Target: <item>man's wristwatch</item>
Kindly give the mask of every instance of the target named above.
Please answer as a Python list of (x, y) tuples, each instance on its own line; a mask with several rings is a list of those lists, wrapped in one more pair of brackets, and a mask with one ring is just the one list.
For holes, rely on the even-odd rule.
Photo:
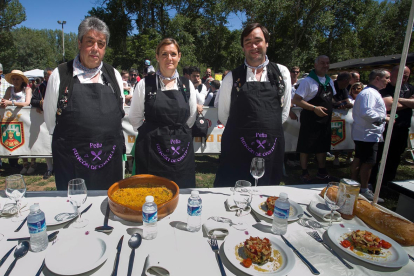
[(12, 102), (12, 106), (15, 106), (15, 102), (17, 101), (13, 100), (10, 102)]

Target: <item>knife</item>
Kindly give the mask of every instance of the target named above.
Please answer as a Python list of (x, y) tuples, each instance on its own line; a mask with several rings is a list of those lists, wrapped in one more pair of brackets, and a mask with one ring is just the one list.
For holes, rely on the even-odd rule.
[(0, 261), (0, 268), (2, 264), (7, 260), (8, 256), (12, 253), (16, 246), (13, 247), (13, 248), (8, 251)]
[[(414, 257), (413, 257), (409, 254), (408, 253), (409, 259), (411, 259), (414, 263)], [(1, 266), (1, 261), (0, 264)]]
[(120, 239), (117, 246), (117, 251), (115, 260), (114, 265), (113, 271), (111, 275), (112, 276), (117, 276), (119, 261), (120, 254), (122, 247), (122, 246), (124, 235), (120, 238)]
[(45, 265), (45, 259), (44, 259), (41, 266), (35, 276), (40, 276), (41, 272), (42, 272)]
[[(48, 235), (48, 240), (49, 242), (55, 239), (57, 235), (59, 232), (60, 231), (56, 231)], [(30, 237), (23, 237), (21, 238), (12, 238), (6, 240), (8, 241), (19, 241), (30, 240)]]
[[(72, 222), (77, 218), (79, 217), (77, 216), (69, 220), (69, 222), (62, 228), (66, 228), (65, 229), (69, 227)], [(92, 202), (90, 205), (83, 210), (80, 214), (82, 215), (88, 211), (92, 205)]]
[(282, 234), (281, 236), (283, 240), (293, 251), (308, 267), (314, 275), (319, 275), (320, 273), (303, 255), (298, 251), (296, 249)]
[(27, 220), (28, 216), (22, 221), (22, 222), (19, 226), (14, 232), (16, 232), (20, 231), (20, 230), (23, 226)]

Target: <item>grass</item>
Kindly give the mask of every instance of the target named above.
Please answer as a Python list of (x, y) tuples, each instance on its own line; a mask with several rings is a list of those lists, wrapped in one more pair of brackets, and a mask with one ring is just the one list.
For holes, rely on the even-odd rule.
[[(196, 165), (196, 186), (200, 188), (205, 187), (213, 187), (215, 176), (219, 162), (218, 155), (199, 155), (195, 157)], [(56, 190), (55, 185), (55, 178), (53, 176), (46, 180), (43, 179), (43, 174), (48, 170), (44, 159), (38, 158), (36, 172), (32, 175), (23, 177), (26, 182), (28, 191), (45, 191)], [(333, 157), (327, 159), (326, 167), (330, 174), (339, 178), (350, 178), (350, 166), (345, 163), (346, 156), (340, 156), (341, 166), (333, 166)], [(385, 201), (382, 205), (391, 210), (395, 210), (398, 200), (399, 194), (385, 186), (382, 186), (380, 195)], [(399, 165), (396, 180), (401, 180), (414, 179), (414, 164), (410, 163), (411, 157), (407, 155), (406, 161)], [(286, 175), (282, 179), (281, 185), (292, 185), (301, 183), (300, 179), (301, 171), (300, 167), (290, 167), (286, 166)], [(20, 168), (13, 168), (9, 166), (8, 159), (2, 158), (3, 165), (0, 171), (0, 190), (5, 188), (5, 177), (9, 175), (20, 173)], [(309, 170), (310, 174), (315, 176), (317, 171), (317, 166), (310, 157)], [(315, 179), (312, 183), (321, 183)], [(126, 174), (125, 177), (130, 177), (130, 174)], [(21, 165), (21, 159), (18, 164)]]

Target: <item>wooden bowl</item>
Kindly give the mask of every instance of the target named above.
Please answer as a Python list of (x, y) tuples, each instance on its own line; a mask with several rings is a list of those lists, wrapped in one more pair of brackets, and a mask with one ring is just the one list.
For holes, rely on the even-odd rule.
[(173, 194), (173, 198), (166, 202), (158, 206), (158, 220), (161, 219), (170, 214), (176, 209), (178, 203), (179, 197), (179, 189), (178, 185), (174, 182), (165, 178), (147, 174), (142, 174), (129, 177), (113, 184), (108, 190), (108, 198), (109, 206), (112, 212), (117, 216), (125, 220), (133, 222), (142, 222), (142, 207), (133, 207), (122, 204), (115, 201), (112, 196), (118, 189), (122, 188), (126, 188), (131, 185), (142, 184), (149, 184), (162, 185), (166, 187), (171, 190)]

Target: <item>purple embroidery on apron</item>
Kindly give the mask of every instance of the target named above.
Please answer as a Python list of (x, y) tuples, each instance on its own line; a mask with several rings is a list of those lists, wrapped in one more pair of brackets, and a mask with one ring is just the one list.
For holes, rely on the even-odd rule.
[[(100, 164), (96, 165), (89, 164), (88, 161), (85, 160), (81, 157), (76, 148), (74, 148), (72, 149), (74, 154), (76, 158), (81, 164), (89, 169), (94, 170), (99, 169), (103, 167), (107, 164), (109, 163), (109, 162), (112, 158), (114, 154), (116, 149), (116, 145), (114, 145), (110, 153), (104, 162)], [(97, 158), (102, 161), (103, 160), (99, 157), (102, 153), (102, 150), (100, 150), (97, 154), (93, 151), (91, 151), (91, 154), (95, 156), (93, 160), (91, 161), (93, 161)], [(89, 157), (87, 154), (84, 157), (84, 158)], [(102, 144), (100, 144), (100, 147), (102, 147)]]
[(176, 152), (178, 156), (180, 153), (177, 151), (181, 148), (180, 147), (179, 145), (176, 150), (175, 147), (172, 146), (171, 148), (173, 151), (173, 156)]
[(264, 149), (266, 148), (263, 146), (266, 142), (266, 140), (264, 140), (261, 142), (258, 140), (255, 141), (259, 144), (257, 147), (258, 148), (260, 147)]
[[(270, 150), (262, 153), (260, 153), (256, 151), (250, 147), (249, 146), (246, 142), (244, 138), (245, 137), (241, 137), (240, 140), (243, 145), (248, 151), (254, 155), (259, 157), (263, 156), (263, 157), (271, 154), (274, 150), (277, 140), (277, 138), (276, 137), (273, 145)], [(259, 140), (256, 140), (258, 144), (260, 144), (261, 145), (256, 148), (258, 148), (261, 146), (264, 148), (263, 145), (266, 141), (265, 139), (261, 144)]]
[[(156, 144), (157, 149), (158, 153), (163, 158), (167, 161), (172, 163), (176, 163), (182, 161), (186, 156), (188, 152), (188, 149), (190, 145), (190, 142), (188, 142), (187, 147), (183, 147), (184, 152), (182, 155), (175, 159), (169, 157), (165, 154), (162, 151), (160, 144)], [(173, 154), (174, 155), (175, 153), (180, 154), (178, 151), (180, 148), (180, 146), (176, 147), (178, 148), (172, 147), (170, 148), (174, 151)], [(166, 152), (168, 152), (168, 149), (166, 149)]]

